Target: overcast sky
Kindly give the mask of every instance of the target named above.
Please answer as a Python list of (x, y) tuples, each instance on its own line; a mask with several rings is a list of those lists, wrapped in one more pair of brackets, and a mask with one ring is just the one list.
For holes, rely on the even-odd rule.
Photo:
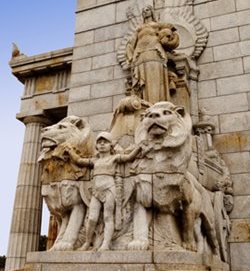
[(14, 118), (19, 111), (20, 105), (20, 98), (23, 93), (23, 85), (12, 75), (8, 64), (11, 54), (12, 42), (15, 42), (23, 53), (29, 56), (54, 50), (73, 46), (74, 31), (75, 23), (75, 13), (76, 0), (1, 0), (0, 6), (1, 10), (0, 25), (0, 87), (1, 91), (0, 104), (1, 132), (0, 130), (0, 148), (1, 152), (0, 159), (1, 184), (0, 195), (0, 255), (6, 255), (7, 251), (9, 233), (17, 179), (20, 158), (21, 154), (24, 132), (24, 125)]

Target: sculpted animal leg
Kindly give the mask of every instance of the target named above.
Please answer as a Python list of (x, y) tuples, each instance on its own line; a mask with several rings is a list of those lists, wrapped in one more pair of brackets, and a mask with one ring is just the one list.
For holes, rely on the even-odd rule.
[(197, 250), (194, 235), (195, 218), (195, 214), (192, 208), (189, 207), (191, 206), (188, 206), (184, 209), (183, 214), (183, 247), (188, 250), (195, 251)]
[(102, 245), (99, 249), (99, 251), (108, 250), (110, 249), (110, 245), (111, 241), (114, 231), (114, 216), (115, 200), (113, 194), (109, 193), (106, 197), (106, 200), (104, 204), (104, 225), (105, 223), (104, 232), (104, 239)]
[(134, 213), (133, 220), (133, 225), (134, 229), (133, 230), (133, 235), (134, 233), (133, 239), (128, 245), (128, 249), (133, 250), (147, 250), (149, 247), (148, 232), (149, 234), (149, 225), (151, 218), (151, 214), (139, 203), (135, 203)]
[(72, 210), (70, 215), (68, 224), (64, 234), (59, 246), (60, 246), (60, 250), (73, 250), (74, 246), (75, 243), (78, 237), (79, 232), (82, 225), (83, 220), (85, 213), (85, 206), (82, 204), (78, 204), (80, 205), (75, 205)]
[(69, 216), (68, 215), (64, 215), (61, 219), (62, 220), (57, 219), (59, 227), (59, 232), (56, 239), (54, 244), (50, 250), (51, 251), (56, 250), (60, 250), (60, 246), (58, 245), (62, 240), (68, 224), (69, 218)]

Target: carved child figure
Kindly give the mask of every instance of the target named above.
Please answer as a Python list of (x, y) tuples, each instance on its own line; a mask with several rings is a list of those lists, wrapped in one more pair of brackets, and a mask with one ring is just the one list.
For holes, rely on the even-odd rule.
[(86, 228), (86, 241), (79, 250), (88, 250), (91, 244), (96, 226), (99, 218), (101, 208), (103, 204), (104, 220), (104, 240), (99, 250), (109, 250), (111, 241), (114, 231), (114, 222), (115, 200), (116, 195), (115, 178), (117, 170), (117, 164), (132, 161), (136, 157), (140, 150), (140, 147), (135, 148), (130, 154), (114, 154), (111, 134), (107, 132), (102, 132), (97, 136), (96, 143), (96, 148), (98, 152), (97, 157), (90, 159), (85, 159), (78, 156), (75, 152), (69, 151), (71, 158), (80, 166), (93, 166), (93, 176), (92, 195), (89, 210), (89, 216)]

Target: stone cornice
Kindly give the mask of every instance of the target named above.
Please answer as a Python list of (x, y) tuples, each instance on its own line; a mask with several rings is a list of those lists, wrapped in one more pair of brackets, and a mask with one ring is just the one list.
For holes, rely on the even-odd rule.
[(70, 66), (72, 62), (73, 48), (71, 47), (69, 48), (61, 49), (41, 54), (30, 56), (21, 55), (11, 59), (9, 63), (13, 74), (23, 83), (25, 82), (25, 78), (29, 76), (33, 76), (35, 74), (39, 74), (50, 71), (65, 68), (66, 66)]

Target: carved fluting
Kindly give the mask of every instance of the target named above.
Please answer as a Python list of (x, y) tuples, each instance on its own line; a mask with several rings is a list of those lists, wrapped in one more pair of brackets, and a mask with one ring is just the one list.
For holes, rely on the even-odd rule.
[[(25, 119), (26, 127), (21, 162), (19, 171), (17, 188), (15, 198), (11, 229), (9, 243), (6, 265), (6, 271), (14, 270), (20, 268), (24, 265), (26, 255), (28, 251), (34, 251), (38, 249), (38, 245), (40, 233), (42, 204), (40, 180), (39, 179), (40, 173), (39, 166), (36, 161), (40, 151), (40, 132), (42, 127), (44, 127), (44, 118), (33, 118)], [(38, 120), (43, 121), (42, 123)]]
[(69, 72), (65, 70), (66, 71), (60, 71), (56, 76), (56, 89), (59, 90), (67, 87), (69, 79)]
[(30, 96), (34, 94), (35, 86), (35, 78), (30, 78), (26, 80), (25, 83), (25, 96)]

